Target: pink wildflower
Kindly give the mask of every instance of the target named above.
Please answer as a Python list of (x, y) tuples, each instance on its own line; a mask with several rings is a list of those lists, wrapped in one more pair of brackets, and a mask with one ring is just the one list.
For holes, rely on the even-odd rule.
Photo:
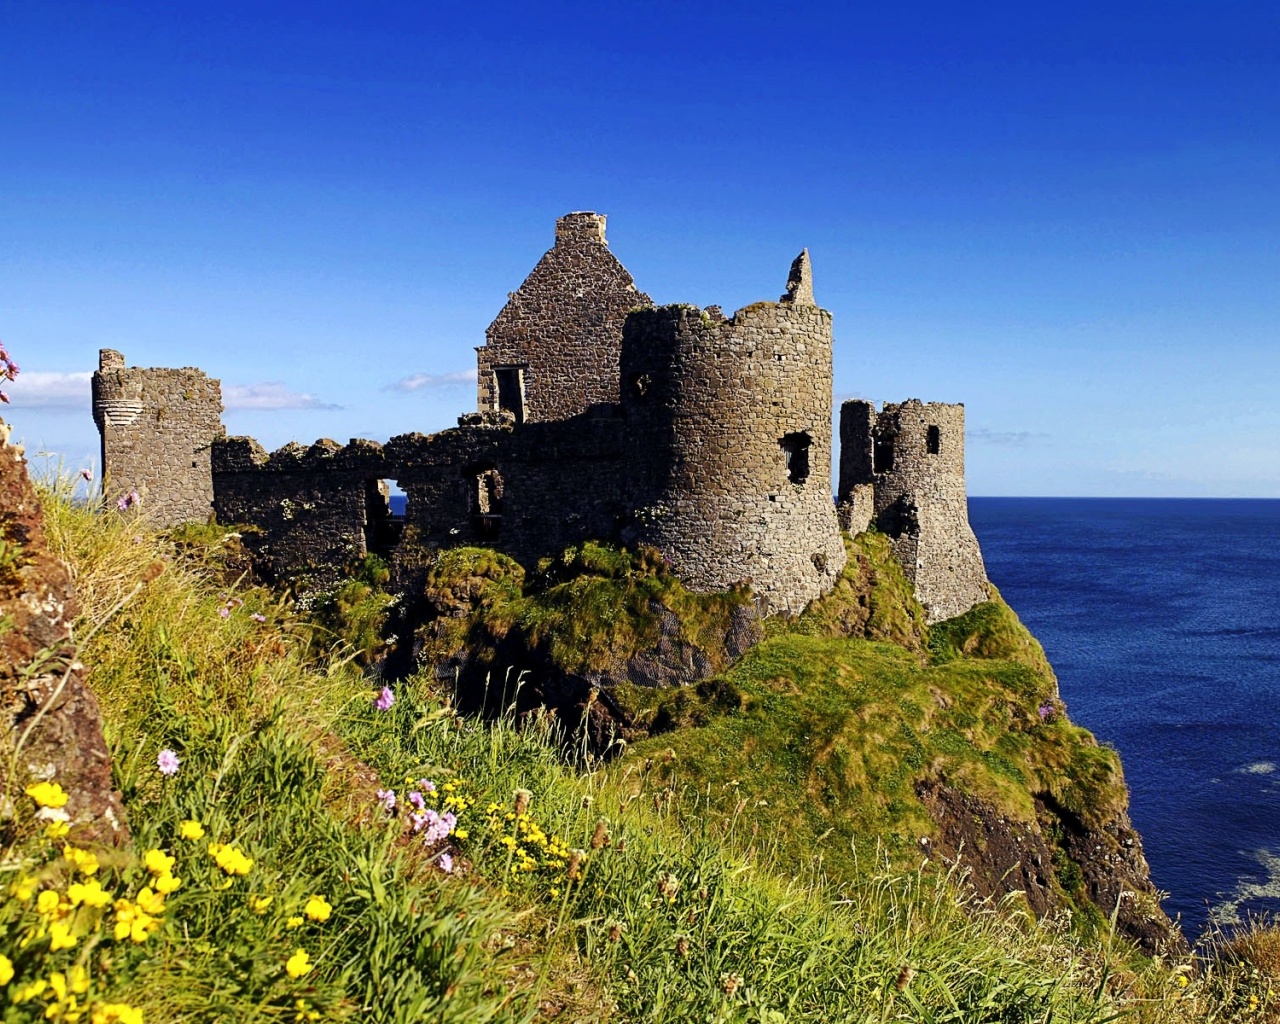
[(397, 799), (395, 791), (390, 789), (381, 789), (376, 792), (376, 796), (386, 811), (391, 812), (396, 808)]
[(450, 854), (446, 853), (442, 853), (439, 857), (437, 862), (441, 870), (447, 874), (452, 873), (454, 867), (453, 860)]
[(378, 710), (383, 711), (389, 710), (394, 703), (395, 699), (393, 691), (388, 687), (384, 686), (381, 690), (379, 695), (374, 701), (374, 705)]
[(422, 793), (415, 791), (411, 791), (408, 795), (408, 800), (418, 811), (422, 811), (425, 806), (425, 801)]
[(86, 482), (92, 482), (93, 478), (93, 474), (92, 470), (86, 467), (80, 469), (79, 474)]
[(266, 616), (260, 613), (255, 613), (251, 614), (250, 618), (255, 622), (262, 623), (266, 621)]
[(160, 751), (157, 760), (157, 766), (160, 773), (166, 777), (170, 777), (176, 774), (179, 768), (180, 763), (180, 759), (176, 753), (171, 749), (166, 748)]
[(230, 614), (230, 608), (224, 605), (220, 608), (218, 613), (221, 618), (225, 619), (229, 618)]

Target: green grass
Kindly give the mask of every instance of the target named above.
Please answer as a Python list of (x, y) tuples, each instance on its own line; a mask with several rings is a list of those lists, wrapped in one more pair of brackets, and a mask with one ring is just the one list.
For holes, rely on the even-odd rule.
[[(50, 535), (74, 570), (86, 610), (81, 635), (163, 559), (168, 566), (98, 632), (82, 653), (104, 710), (116, 774), (135, 833), (134, 850), (102, 854), (101, 883), (131, 901), (151, 878), (140, 857), (151, 846), (171, 852), (183, 884), (168, 900), (156, 931), (140, 943), (112, 938), (113, 909), (68, 917), (81, 933), (74, 948), (52, 951), (34, 889), (67, 894), (71, 867), (33, 822), (28, 797), (9, 793), (18, 814), (2, 824), (0, 954), (12, 960), (17, 976), (0, 989), (0, 1021), (54, 1020), (65, 1003), (46, 995), (15, 1004), (18, 987), (79, 964), (90, 979), (80, 1004), (128, 1003), (149, 1022), (334, 1020), (890, 1021), (1099, 1022), (1125, 1011), (1150, 1021), (1248, 1020), (1255, 983), (1205, 964), (1132, 966), (1115, 951), (1086, 945), (1009, 907), (966, 903), (946, 874), (901, 870), (868, 833), (851, 834), (851, 871), (837, 890), (826, 873), (837, 852), (830, 838), (798, 848), (792, 829), (815, 833), (820, 823), (797, 811), (823, 765), (833, 792), (861, 788), (886, 806), (906, 777), (869, 739), (842, 753), (830, 741), (855, 741), (857, 720), (881, 732), (894, 751), (942, 757), (1009, 781), (1041, 762), (1027, 749), (982, 746), (1044, 693), (1045, 680), (1014, 661), (961, 659), (926, 667), (919, 653), (884, 643), (807, 635), (776, 636), (760, 646), (698, 700), (718, 704), (704, 726), (682, 729), (605, 767), (584, 773), (563, 762), (552, 719), (482, 721), (459, 717), (425, 675), (404, 682), (390, 711), (379, 711), (352, 655), (267, 592), (227, 587), (220, 575), (176, 554), (172, 544), (110, 515), (97, 516), (50, 496)], [(427, 777), (439, 784), (433, 800), (454, 800), (464, 837), (428, 847), (383, 809), (374, 791), (395, 787), (404, 807), (409, 781)], [(726, 751), (749, 743), (751, 722), (792, 753), (772, 772)], [(255, 862), (247, 875), (227, 876), (205, 848), (211, 840), (236, 843)], [(929, 688), (945, 679), (975, 698), (964, 713), (939, 708)], [(729, 782), (700, 789), (688, 774), (698, 758), (720, 757)], [(327, 922), (308, 920), (301, 910), (318, 893), (334, 908)], [(177, 775), (164, 780), (154, 766), (162, 747), (183, 759)], [(307, 950), (314, 969), (293, 979), (284, 966), (298, 948)], [(198, 842), (179, 838), (181, 821), (199, 819), (208, 834)], [(992, 682), (1019, 699), (1013, 709), (980, 694)], [(452, 875), (440, 871), (442, 851), (456, 858)], [(490, 557), (499, 581), (511, 570)], [(671, 767), (688, 783), (672, 787)]]

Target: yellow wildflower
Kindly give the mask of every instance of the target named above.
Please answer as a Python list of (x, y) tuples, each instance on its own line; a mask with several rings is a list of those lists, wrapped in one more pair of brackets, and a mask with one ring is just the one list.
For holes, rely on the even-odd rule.
[(320, 1019), (320, 1013), (315, 1009), (304, 999), (297, 999), (295, 1004), (296, 1010), (295, 1021), (300, 1022), (315, 1021)]
[(468, 830), (463, 828), (455, 828), (453, 833), (455, 837), (461, 840), (465, 840), (468, 838), (469, 834)]
[(77, 938), (71, 934), (70, 924), (62, 921), (56, 921), (50, 925), (50, 951), (55, 952), (59, 950), (73, 948), (77, 942)]
[(38, 912), (44, 915), (50, 915), (57, 912), (61, 901), (58, 893), (53, 890), (42, 890), (37, 898), (36, 905)]
[(133, 942), (140, 944), (145, 941), (148, 935), (158, 929), (160, 923), (141, 907), (133, 905), (127, 899), (116, 900), (114, 907), (116, 914), (116, 922), (114, 926), (114, 936), (117, 942), (129, 937)]
[(155, 879), (154, 884), (156, 891), (163, 895), (168, 895), (180, 888), (183, 881), (181, 878), (176, 877), (170, 872), (164, 872)]
[(291, 929), (295, 929), (301, 927), (305, 920), (300, 916), (291, 916), (286, 921), (286, 928)]
[(51, 839), (56, 840), (63, 838), (70, 832), (70, 826), (67, 821), (61, 820), (53, 820), (46, 826), (45, 831), (46, 836)]
[(249, 901), (250, 909), (256, 914), (264, 914), (273, 902), (274, 897), (269, 895), (267, 896), (250, 896)]
[(68, 982), (70, 989), (73, 993), (82, 994), (88, 990), (89, 986), (89, 977), (86, 968), (80, 964), (74, 964), (68, 969), (67, 976)]
[(229, 875), (247, 875), (253, 864), (253, 860), (236, 847), (230, 844), (213, 843), (209, 847), (209, 852), (214, 858), (219, 867)]
[(141, 1010), (122, 1003), (107, 1003), (96, 1005), (91, 1018), (92, 1024), (143, 1024), (143, 1016)]
[(87, 883), (73, 883), (68, 888), (67, 896), (73, 906), (84, 905), (97, 908), (107, 906), (112, 900), (111, 893), (103, 889), (99, 881), (91, 878)]
[(0, 954), (0, 985), (7, 985), (13, 978), (15, 973), (12, 962), (7, 956)]
[(146, 914), (158, 916), (164, 912), (165, 904), (163, 894), (155, 892), (149, 887), (144, 887), (138, 894), (136, 898), (137, 906), (141, 908)]
[(11, 891), (15, 899), (21, 902), (25, 902), (31, 899), (35, 894), (40, 884), (37, 878), (23, 876), (12, 887)]
[(299, 947), (295, 952), (286, 962), (286, 971), (291, 978), (297, 979), (307, 974), (312, 970), (314, 965), (310, 962), (308, 954)]
[(161, 850), (152, 848), (144, 856), (144, 863), (147, 869), (153, 874), (158, 875), (170, 872), (175, 863), (175, 858), (167, 855)]
[(185, 840), (192, 841), (196, 841), (200, 839), (205, 835), (205, 831), (202, 825), (198, 820), (188, 819), (181, 822), (179, 829), (180, 837)]
[(26, 787), (25, 793), (35, 801), (40, 807), (55, 808), (62, 808), (67, 803), (68, 795), (58, 783), (45, 781)]
[(83, 875), (87, 877), (96, 873), (99, 868), (98, 858), (90, 851), (79, 849), (68, 844), (63, 846), (63, 856), (68, 861)]
[(35, 999), (42, 995), (48, 987), (48, 982), (43, 979), (36, 979), (31, 982), (19, 988), (15, 993), (13, 998), (15, 1003), (20, 1003)]
[(304, 907), (304, 914), (313, 921), (324, 922), (328, 920), (331, 915), (332, 907), (322, 895), (312, 895)]
[[(86, 969), (81, 965), (77, 964), (72, 966), (66, 975), (59, 972), (50, 973), (49, 986), (59, 1002), (67, 1001), (68, 993), (83, 994), (90, 987)], [(73, 994), (70, 1001), (72, 1007), (76, 1004)]]

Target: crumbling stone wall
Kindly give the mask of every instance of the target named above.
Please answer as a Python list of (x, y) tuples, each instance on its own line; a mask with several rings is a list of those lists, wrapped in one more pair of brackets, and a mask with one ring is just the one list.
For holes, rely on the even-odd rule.
[(964, 406), (913, 400), (897, 404), (887, 403), (878, 415), (872, 403), (856, 399), (844, 402), (841, 409), (841, 455), (838, 494), (842, 523), (849, 530), (859, 530), (871, 523), (890, 537), (892, 546), (931, 623), (959, 615), (988, 598), (987, 579), (980, 549), (969, 522), (964, 471)]
[[(527, 424), (517, 429), (509, 415), (488, 413), (463, 416), (458, 427), (431, 435), (409, 434), (394, 437), (385, 445), (356, 439), (346, 446), (323, 440), (308, 448), (292, 444), (269, 455), (250, 438), (225, 438), (214, 444), (213, 467), (218, 520), (250, 526), (243, 540), (266, 576), (280, 581), (304, 574), (323, 577), (325, 568), (341, 569), (371, 551), (394, 560), (444, 548), (474, 543), (495, 548), (528, 565), (588, 538), (616, 540), (629, 511), (624, 423), (613, 405), (558, 423)], [(403, 521), (389, 515), (387, 484), (396, 483), (408, 496)]]
[(632, 277), (607, 247), (604, 215), (580, 211), (557, 219), (554, 247), (545, 254), (486, 331), (486, 345), (478, 348), (478, 409), (483, 412), (512, 411), (518, 423), (560, 420), (585, 412), (594, 404), (619, 401), (619, 357), (623, 322), (629, 309), (653, 304), (647, 295), (637, 290)]
[(809, 601), (831, 589), (846, 560), (830, 490), (832, 387), (832, 323), (830, 313), (814, 304), (806, 252), (793, 265), (788, 291), (781, 301), (756, 303), (726, 319), (718, 310), (674, 305), (632, 313), (626, 321), (622, 351), (623, 409), (633, 426), (635, 451), (646, 455), (634, 467), (643, 502), (636, 512), (638, 538), (662, 551), (691, 590), (717, 590), (748, 581), (768, 613), (801, 611)]
[(156, 525), (167, 526), (209, 519), (213, 501), (210, 449), (212, 441), (223, 434), (220, 383), (194, 368), (170, 369), (126, 368), (124, 356), (115, 350), (100, 350), (100, 364), (92, 379), (93, 413), (100, 432), (104, 494), (109, 501), (134, 491), (141, 497), (140, 512)]
[(326, 576), (346, 568), (370, 552), (378, 549), (391, 524), (386, 491), (378, 486), (383, 477), (383, 446), (371, 441), (353, 440), (346, 447), (325, 438), (308, 447), (292, 443), (269, 455), (250, 437), (217, 438), (212, 447), (214, 510), (218, 521), (249, 526), (242, 539), (259, 573), (275, 583), (306, 573)]
[[(72, 625), (79, 611), (70, 571), (47, 548), (40, 500), (28, 477), (21, 449), (8, 444), (9, 428), (0, 421), (0, 627), (0, 762), (6, 769), (15, 750), (22, 780), (58, 782), (69, 795), (65, 809), (76, 841), (86, 843), (119, 843), (129, 838), (121, 796), (112, 788), (110, 758), (103, 735), (101, 714), (94, 695), (85, 684), (85, 670), (72, 637)], [(0, 821), (7, 815), (0, 799)]]

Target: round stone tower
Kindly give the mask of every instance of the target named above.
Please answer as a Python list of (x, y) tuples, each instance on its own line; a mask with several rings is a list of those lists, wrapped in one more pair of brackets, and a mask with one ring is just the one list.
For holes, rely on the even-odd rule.
[(635, 432), (638, 538), (662, 551), (683, 579), (694, 590), (719, 590), (741, 582), (749, 583), (767, 613), (796, 613), (833, 586), (846, 560), (831, 491), (832, 424), (832, 322), (830, 313), (814, 305), (807, 251), (794, 262), (787, 294), (778, 302), (756, 303), (725, 319), (717, 307), (672, 306), (634, 312), (626, 320), (621, 361), (622, 407)]
[(100, 351), (100, 364), (92, 379), (93, 413), (101, 437), (103, 496), (109, 501), (134, 492), (141, 501), (137, 511), (160, 527), (208, 519), (212, 510), (213, 491), (210, 451), (213, 440), (223, 434), (220, 383), (194, 368), (168, 369), (129, 368), (122, 354), (108, 348)]

